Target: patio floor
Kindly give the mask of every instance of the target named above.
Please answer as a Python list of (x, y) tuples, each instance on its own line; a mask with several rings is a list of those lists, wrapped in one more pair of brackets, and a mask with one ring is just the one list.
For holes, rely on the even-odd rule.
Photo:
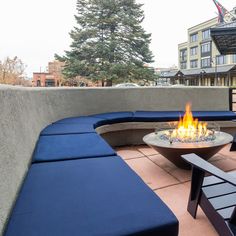
[[(139, 146), (123, 147), (116, 148), (117, 152), (126, 162), (143, 180), (147, 185), (155, 191), (158, 195), (169, 207), (174, 213), (178, 219), (180, 224), (179, 233), (180, 236), (196, 236), (201, 235), (214, 236), (218, 235), (200, 208), (198, 210), (197, 218), (193, 219), (186, 210), (190, 187), (191, 171), (180, 169), (174, 165), (153, 149), (144, 145)], [(230, 144), (209, 160), (211, 163), (225, 171), (229, 171), (236, 170), (236, 152), (229, 152)]]

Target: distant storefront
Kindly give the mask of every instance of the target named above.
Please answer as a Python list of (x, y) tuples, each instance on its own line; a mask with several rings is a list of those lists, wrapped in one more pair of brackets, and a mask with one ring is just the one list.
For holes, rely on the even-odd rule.
[(168, 80), (171, 84), (180, 84), (190, 86), (236, 86), (236, 65), (226, 65), (224, 66), (219, 66), (214, 68), (194, 69), (177, 70), (171, 71), (162, 72), (160, 76), (160, 80), (164, 80), (164, 79)]
[(49, 62), (48, 65), (48, 72), (34, 72), (33, 75), (32, 86), (35, 87), (55, 87), (60, 86), (62, 79), (63, 81), (62, 71), (64, 64), (63, 62), (60, 62), (56, 60), (52, 62)]

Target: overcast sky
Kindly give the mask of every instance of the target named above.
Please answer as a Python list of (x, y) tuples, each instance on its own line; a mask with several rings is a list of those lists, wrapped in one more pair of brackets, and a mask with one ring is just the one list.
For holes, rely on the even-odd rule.
[[(62, 55), (64, 51), (69, 49), (70, 41), (69, 33), (76, 24), (74, 17), (76, 13), (76, 0), (42, 0), (38, 1), (34, 0), (6, 0), (1, 2), (0, 25), (0, 61), (8, 56), (12, 57), (17, 56), (27, 65), (26, 71), (28, 76), (32, 78), (32, 72), (44, 71), (49, 61), (53, 60), (55, 53)], [(152, 33), (152, 40), (151, 49), (155, 57), (155, 67), (168, 67), (178, 63), (178, 54), (177, 45), (182, 42), (187, 41), (187, 29), (195, 25), (210, 19), (216, 16), (216, 9), (212, 0), (140, 0), (137, 1), (144, 4), (143, 9), (145, 13), (145, 19), (143, 25), (145, 29), (148, 33)], [(220, 0), (218, 1), (230, 11), (236, 4), (235, 0)]]

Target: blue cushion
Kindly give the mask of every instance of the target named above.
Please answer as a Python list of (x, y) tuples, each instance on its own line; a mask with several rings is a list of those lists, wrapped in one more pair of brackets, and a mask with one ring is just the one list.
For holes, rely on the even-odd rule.
[(236, 135), (235, 135), (231, 146), (230, 151), (236, 151)]
[(33, 164), (29, 171), (13, 210), (9, 223), (7, 227), (5, 236), (63, 236), (67, 235), (74, 236), (80, 235), (83, 236), (103, 236), (107, 235), (111, 236), (130, 235), (157, 235), (174, 236), (178, 235), (178, 222), (176, 218), (164, 203), (159, 198), (119, 157), (112, 157), (110, 158), (98, 158), (58, 162), (43, 163)]
[(198, 120), (211, 121), (219, 121), (232, 120), (236, 119), (236, 113), (231, 111), (193, 111), (192, 113), (194, 117), (200, 119)]
[(105, 113), (97, 114), (93, 115), (93, 117), (105, 119), (106, 120), (106, 124), (109, 124), (123, 122), (129, 122), (133, 121), (133, 112), (111, 112), (109, 113)]
[(95, 132), (94, 125), (92, 124), (73, 124), (75, 123), (70, 124), (56, 123), (57, 124), (52, 124), (46, 127), (41, 133), (41, 135), (52, 135), (69, 134), (86, 133), (90, 133)]
[(103, 118), (87, 116), (81, 116), (79, 117), (73, 117), (62, 119), (60, 120), (55, 122), (54, 124), (90, 124), (94, 126), (95, 129), (98, 126), (102, 125), (106, 123), (106, 120)]
[(113, 149), (96, 133), (86, 133), (84, 134), (57, 135), (44, 136), (40, 136), (37, 144), (35, 150), (33, 158), (33, 162), (40, 162), (49, 161), (64, 160), (84, 158), (89, 158), (93, 157), (106, 156), (114, 155), (115, 153)]
[(179, 117), (182, 116), (183, 116), (183, 112), (179, 111), (136, 111), (134, 114), (134, 121), (139, 122), (160, 122), (171, 121), (175, 121), (179, 120)]
[[(156, 122), (161, 121), (165, 122), (166, 121), (174, 121), (179, 120), (179, 116), (183, 117), (184, 113), (183, 111), (136, 111), (134, 114), (134, 121), (139, 122)], [(194, 118), (198, 118), (199, 120), (210, 121), (217, 121), (232, 120), (236, 119), (236, 113), (231, 111), (193, 111), (192, 113), (194, 117)]]

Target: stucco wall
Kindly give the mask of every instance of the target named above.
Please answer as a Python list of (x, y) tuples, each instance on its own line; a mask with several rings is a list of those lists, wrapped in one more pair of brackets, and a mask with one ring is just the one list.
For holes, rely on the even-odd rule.
[(168, 88), (132, 88), (128, 89), (120, 88), (57, 88), (47, 89), (27, 88), (4, 86), (0, 86), (0, 190), (0, 235), (13, 203), (31, 160), (32, 153), (40, 131), (48, 124), (59, 119), (66, 117), (92, 114), (105, 112), (118, 111), (151, 110), (183, 110), (186, 102), (191, 101), (193, 105), (193, 110), (228, 110), (228, 88), (222, 88), (174, 87)]

